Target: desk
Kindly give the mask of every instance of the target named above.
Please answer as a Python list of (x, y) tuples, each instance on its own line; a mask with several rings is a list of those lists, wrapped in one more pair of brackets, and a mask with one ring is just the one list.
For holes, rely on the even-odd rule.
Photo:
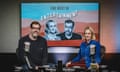
[[(80, 67), (76, 66), (72, 67), (67, 67), (69, 68), (64, 67), (62, 68), (62, 72), (86, 72), (85, 68)], [(57, 72), (57, 68), (52, 68), (48, 67), (50, 68), (45, 68), (45, 72)]]
[[(62, 72), (90, 72), (90, 71), (84, 68), (82, 68), (77, 66), (75, 67), (70, 67), (68, 68), (64, 67), (62, 68)], [(31, 70), (28, 72), (56, 72), (57, 70), (56, 69), (58, 68), (54, 67), (40, 67), (39, 70)], [(99, 72), (110, 72), (110, 70), (105, 66), (107, 65), (100, 65), (100, 67)], [(19, 68), (18, 66), (18, 70), (14, 70), (14, 72), (24, 72), (21, 67)]]

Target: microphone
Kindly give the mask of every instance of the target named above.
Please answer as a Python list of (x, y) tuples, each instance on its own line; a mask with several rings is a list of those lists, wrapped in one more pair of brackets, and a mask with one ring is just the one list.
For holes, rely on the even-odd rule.
[(30, 48), (30, 42), (24, 42), (25, 46), (24, 51), (25, 49), (25, 56), (24, 56), (26, 61), (29, 68), (32, 69), (32, 65), (31, 67), (30, 62), (28, 56), (28, 55)]
[(24, 48), (25, 52), (29, 52), (30, 46), (30, 42), (24, 42), (25, 46), (25, 50)]
[(95, 45), (90, 45), (90, 55), (94, 55), (95, 53)]
[(95, 61), (95, 57), (94, 59), (95, 53), (95, 48), (96, 46), (92, 44), (91, 46), (90, 44), (90, 54), (92, 63), (96, 62)]

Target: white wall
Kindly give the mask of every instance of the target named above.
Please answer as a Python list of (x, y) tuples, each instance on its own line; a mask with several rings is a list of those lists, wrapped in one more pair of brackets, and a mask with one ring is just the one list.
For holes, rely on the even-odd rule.
[(19, 4), (18, 0), (6, 0), (6, 1), (4, 0), (0, 2), (0, 53), (9, 52), (9, 53), (14, 52), (15, 52), (15, 51), (17, 47), (18, 42), (17, 42), (19, 38), (20, 34), (19, 36), (20, 33), (20, 29), (19, 31), (20, 27), (20, 21), (19, 12), (20, 14), (19, 9)]

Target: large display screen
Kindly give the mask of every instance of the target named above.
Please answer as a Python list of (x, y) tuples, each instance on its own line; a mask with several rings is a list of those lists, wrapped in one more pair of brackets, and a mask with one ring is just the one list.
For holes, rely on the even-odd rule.
[[(48, 52), (51, 53), (62, 53), (66, 54), (66, 56), (58, 57), (58, 59), (61, 58), (63, 58), (64, 62), (68, 59), (68, 54), (66, 53), (78, 53), (80, 44), (83, 37), (84, 28), (88, 26), (91, 26), (95, 31), (95, 35), (96, 33), (97, 40), (99, 40), (99, 3), (97, 2), (85, 2), (71, 3), (67, 2), (65, 3), (61, 2), (45, 3), (33, 2), (31, 3), (21, 3), (21, 35), (22, 37), (28, 34), (30, 29), (30, 23), (33, 21), (38, 21), (42, 25), (40, 33), (41, 37), (42, 36), (47, 40), (48, 46)], [(55, 57), (53, 58), (57, 59), (56, 56), (57, 58), (56, 54), (54, 55)]]

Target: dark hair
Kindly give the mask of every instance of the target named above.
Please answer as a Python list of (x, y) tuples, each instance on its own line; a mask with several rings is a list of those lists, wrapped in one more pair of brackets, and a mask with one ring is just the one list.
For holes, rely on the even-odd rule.
[(72, 23), (73, 24), (73, 28), (75, 23), (73, 22), (75, 21), (69, 20), (65, 20), (65, 23)]
[(56, 22), (53, 20), (48, 20), (46, 24), (46, 27), (49, 28), (49, 23), (52, 22)]
[(33, 25), (39, 25), (40, 29), (41, 28), (41, 24), (37, 21), (33, 21), (30, 25), (30, 27), (31, 29)]

